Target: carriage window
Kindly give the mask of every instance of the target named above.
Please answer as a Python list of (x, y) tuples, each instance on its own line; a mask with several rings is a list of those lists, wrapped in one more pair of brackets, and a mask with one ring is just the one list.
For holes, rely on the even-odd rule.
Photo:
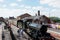
[(22, 22), (18, 22), (18, 24), (17, 24), (19, 28), (22, 28)]

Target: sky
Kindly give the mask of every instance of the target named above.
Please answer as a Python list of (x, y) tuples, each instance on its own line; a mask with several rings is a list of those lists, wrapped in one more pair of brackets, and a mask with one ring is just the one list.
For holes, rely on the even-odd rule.
[(51, 16), (49, 17), (53, 16), (56, 17), (60, 17), (60, 0), (0, 0), (0, 17), (7, 17), (12, 16), (16, 17), (25, 13), (28, 13), (34, 16), (37, 12), (39, 9), (41, 14), (42, 15)]

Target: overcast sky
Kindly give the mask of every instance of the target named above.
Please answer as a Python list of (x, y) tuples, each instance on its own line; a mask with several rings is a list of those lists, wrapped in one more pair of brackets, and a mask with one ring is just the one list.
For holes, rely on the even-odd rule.
[(25, 13), (28, 13), (32, 15), (35, 15), (35, 12), (36, 14), (39, 9), (41, 11), (41, 15), (44, 15), (49, 16), (49, 12), (51, 17), (52, 16), (60, 17), (60, 0), (0, 0), (0, 18), (1, 16), (4, 17), (15, 16), (15, 17)]

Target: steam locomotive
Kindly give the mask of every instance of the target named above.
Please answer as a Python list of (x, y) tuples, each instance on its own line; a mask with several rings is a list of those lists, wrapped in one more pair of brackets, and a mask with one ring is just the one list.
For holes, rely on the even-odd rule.
[(47, 31), (48, 25), (42, 24), (38, 24), (31, 21), (33, 20), (29, 20), (27, 19), (25, 20), (18, 20), (17, 23), (17, 27), (24, 29), (24, 32), (28, 34), (31, 38), (33, 40), (56, 40), (56, 38), (54, 38), (54, 37), (49, 34), (51, 33), (47, 33)]

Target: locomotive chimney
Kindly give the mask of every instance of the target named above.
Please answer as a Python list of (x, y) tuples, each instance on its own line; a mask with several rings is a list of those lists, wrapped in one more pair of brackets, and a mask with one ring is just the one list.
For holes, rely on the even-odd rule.
[(38, 16), (40, 16), (40, 10), (38, 10)]

